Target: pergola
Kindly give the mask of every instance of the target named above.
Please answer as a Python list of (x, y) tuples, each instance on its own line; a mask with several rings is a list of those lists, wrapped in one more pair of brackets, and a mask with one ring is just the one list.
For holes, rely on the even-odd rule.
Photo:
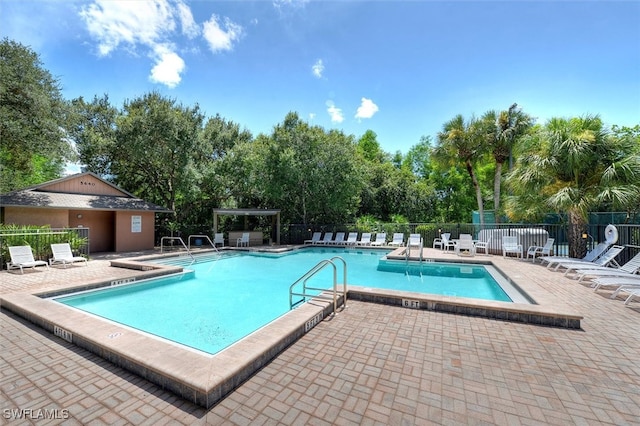
[(218, 229), (218, 215), (239, 216), (245, 216), (244, 228), (248, 231), (248, 216), (272, 216), (272, 228), (275, 229), (276, 244), (280, 244), (280, 209), (213, 209), (213, 228), (216, 233)]

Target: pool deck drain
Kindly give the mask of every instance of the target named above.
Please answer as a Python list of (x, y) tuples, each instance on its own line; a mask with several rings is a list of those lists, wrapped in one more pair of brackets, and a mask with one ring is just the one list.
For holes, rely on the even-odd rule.
[[(246, 424), (268, 421), (290, 424), (308, 421), (386, 423), (403, 420), (409, 422), (525, 422), (540, 419), (548, 423), (579, 422), (633, 424), (640, 406), (637, 356), (638, 350), (638, 312), (544, 268), (521, 261), (488, 256), (503, 272), (541, 287), (541, 292), (531, 296), (539, 302), (541, 296), (565, 300), (564, 304), (584, 316), (582, 331), (568, 330), (368, 304), (357, 302), (331, 322), (322, 322), (209, 411), (182, 405), (149, 384), (125, 385), (119, 378), (121, 370), (100, 362), (100, 372), (92, 373), (92, 357), (75, 355), (86, 353), (51, 335), (31, 332), (27, 325), (11, 315), (2, 315), (2, 332), (5, 339), (2, 394), (8, 397), (2, 408), (34, 408), (28, 401), (69, 409), (70, 416), (80, 422), (122, 419), (156, 420), (163, 418), (187, 424), (196, 422)], [(77, 282), (88, 282), (87, 275), (121, 274), (93, 260), (88, 268), (76, 267), (45, 272), (29, 272), (22, 276), (2, 272), (2, 292), (36, 293)], [(123, 407), (107, 402), (124, 394), (133, 399)], [(71, 364), (88, 371), (76, 384)], [(40, 342), (38, 359), (29, 354), (30, 342)], [(90, 397), (97, 389), (112, 396), (105, 401)], [(49, 381), (36, 371), (54, 372)], [(455, 255), (433, 253), (453, 260)], [(342, 371), (338, 374), (318, 374), (324, 371)], [(27, 334), (27, 340), (18, 338), (17, 333)], [(114, 341), (124, 336), (110, 333)], [(473, 347), (481, 352), (466, 352)]]

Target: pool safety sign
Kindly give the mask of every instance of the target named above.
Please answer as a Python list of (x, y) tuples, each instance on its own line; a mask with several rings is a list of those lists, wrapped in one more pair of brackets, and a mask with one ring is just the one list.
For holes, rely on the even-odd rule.
[(141, 233), (142, 231), (142, 216), (138, 215), (133, 215), (135, 216), (131, 216), (131, 232), (134, 233)]

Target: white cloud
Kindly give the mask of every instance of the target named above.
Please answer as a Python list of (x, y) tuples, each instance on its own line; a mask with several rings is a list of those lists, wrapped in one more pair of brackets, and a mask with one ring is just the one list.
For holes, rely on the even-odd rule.
[(371, 99), (361, 98), (361, 103), (357, 110), (355, 117), (356, 119), (371, 118), (379, 109), (378, 107)]
[(332, 101), (327, 101), (326, 103), (327, 107), (327, 111), (329, 114), (333, 123), (340, 123), (344, 121), (344, 117), (341, 109), (336, 107)]
[(172, 8), (166, 0), (159, 0), (155, 2), (143, 1), (121, 1), (95, 0), (93, 3), (81, 9), (80, 16), (86, 23), (88, 31), (98, 42), (99, 56), (106, 56), (122, 44), (132, 49), (138, 44), (152, 46), (175, 29), (175, 22), (172, 15)]
[(200, 34), (200, 29), (198, 25), (194, 20), (191, 10), (188, 6), (181, 2), (177, 2), (177, 9), (182, 27), (182, 33), (188, 37), (188, 38), (192, 39)]
[(81, 8), (79, 14), (89, 33), (96, 43), (98, 56), (107, 56), (117, 49), (125, 49), (137, 56), (148, 56), (154, 61), (149, 77), (152, 82), (160, 83), (172, 88), (178, 85), (186, 68), (185, 62), (178, 52), (190, 50), (186, 47), (176, 46), (180, 39), (176, 36), (179, 31), (189, 39), (194, 39), (201, 33), (213, 53), (232, 49), (234, 44), (243, 35), (243, 28), (226, 18), (219, 18), (215, 14), (200, 27), (195, 21), (191, 10), (184, 0), (156, 0), (152, 1), (112, 0), (95, 0)]
[(309, 120), (312, 121), (315, 119), (316, 115), (316, 113), (309, 113)]
[(164, 84), (170, 88), (176, 87), (181, 82), (181, 74), (185, 68), (185, 63), (183, 59), (170, 49), (159, 46), (157, 49), (155, 60), (156, 64), (152, 69), (149, 79), (153, 82)]
[(312, 72), (314, 76), (318, 78), (322, 78), (322, 74), (325, 68), (321, 59), (318, 59), (314, 65), (312, 67)]
[(213, 14), (210, 19), (203, 24), (203, 35), (210, 47), (211, 51), (215, 53), (221, 51), (233, 49), (233, 42), (239, 40), (243, 33), (243, 29), (240, 25), (236, 24), (227, 18), (224, 18), (221, 27), (218, 16)]

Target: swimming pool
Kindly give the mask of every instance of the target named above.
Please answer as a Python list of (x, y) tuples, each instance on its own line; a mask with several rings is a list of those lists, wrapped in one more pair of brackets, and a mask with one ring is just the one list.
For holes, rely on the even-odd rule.
[[(419, 264), (384, 260), (388, 250), (312, 248), (277, 255), (256, 253), (236, 254), (191, 264), (190, 273), (57, 298), (58, 302), (145, 332), (212, 354), (220, 351), (289, 311), (289, 285), (320, 261), (335, 256), (341, 256), (348, 264), (348, 284), (364, 285), (370, 288), (377, 288), (511, 302), (512, 301), (484, 266), (474, 265), (435, 263)], [(313, 278), (313, 285), (322, 288), (329, 288), (332, 283), (331, 269), (326, 269)], [(178, 264), (185, 259), (164, 260), (164, 264)]]

